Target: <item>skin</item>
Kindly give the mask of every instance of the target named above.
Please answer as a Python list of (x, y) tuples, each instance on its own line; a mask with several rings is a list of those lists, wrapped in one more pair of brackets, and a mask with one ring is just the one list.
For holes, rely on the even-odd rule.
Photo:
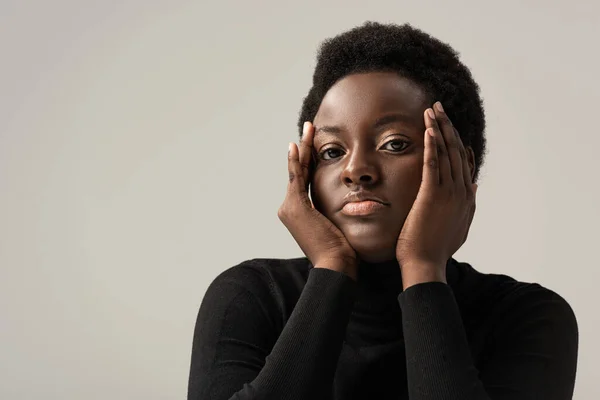
[[(356, 279), (359, 263), (397, 262), (401, 269), (405, 288), (421, 282), (445, 281), (445, 263), (465, 241), (475, 211), (474, 156), (471, 148), (465, 147), (444, 111), (430, 109), (431, 101), (418, 84), (390, 72), (372, 72), (350, 75), (340, 80), (327, 92), (312, 123), (307, 122), (300, 145), (290, 144), (288, 167), (290, 178), (287, 194), (278, 214), (314, 266), (343, 272)], [(345, 194), (365, 189), (371, 192), (387, 204), (377, 213), (361, 217), (344, 215), (341, 210)], [(311, 156), (317, 160), (313, 171), (309, 170)], [(312, 201), (308, 197), (309, 183)]]

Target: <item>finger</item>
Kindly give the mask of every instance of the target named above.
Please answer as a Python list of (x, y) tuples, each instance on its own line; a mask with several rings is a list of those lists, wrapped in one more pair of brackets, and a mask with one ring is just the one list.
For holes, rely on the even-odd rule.
[(425, 130), (425, 136), (424, 140), (425, 142), (424, 159), (422, 181), (424, 185), (432, 186), (436, 186), (440, 183), (439, 176), (439, 168), (438, 153), (436, 143), (435, 131), (431, 128)]
[(454, 131), (459, 143), (459, 148), (461, 156), (462, 166), (463, 182), (468, 192), (470, 191), (470, 187), (472, 183), (471, 173), (466, 149), (458, 131), (454, 127)]
[(435, 113), (432, 108), (428, 108), (425, 112), (425, 125), (427, 129), (432, 129), (434, 133), (438, 162), (439, 179), (438, 183), (443, 184), (452, 180), (450, 162), (447, 154), (447, 150), (445, 142), (436, 120)]
[(459, 145), (455, 131), (451, 122), (444, 110), (440, 101), (437, 101), (434, 106), (438, 123), (446, 146), (451, 172), (450, 174), (452, 181), (461, 187), (464, 185), (463, 176), (463, 168)]
[(314, 130), (313, 126), (310, 122), (306, 121), (303, 127), (303, 134), (300, 142), (299, 151), (299, 161), (303, 171), (303, 176), (306, 182), (308, 180), (309, 172), (313, 149)]
[[(468, 154), (461, 139), (460, 141), (462, 162), (463, 181), (466, 191), (467, 195), (467, 199), (473, 201), (474, 195), (474, 186), (472, 185), (478, 186), (472, 182), (471, 168), (469, 164), (468, 158)], [(459, 136), (458, 132), (455, 130), (457, 136)]]
[(469, 217), (467, 223), (465, 235), (462, 243), (464, 244), (467, 240), (475, 213), (476, 209), (476, 203), (475, 198), (478, 185), (477, 184), (473, 184), (472, 186), (473, 188), (472, 192), (474, 197), (473, 198), (473, 202), (471, 206), (470, 211)]
[(288, 172), (289, 176), (288, 189), (288, 194), (300, 199), (304, 203), (309, 201), (303, 174), (302, 166), (300, 165), (298, 149), (297, 145), (293, 142), (289, 144), (288, 161)]

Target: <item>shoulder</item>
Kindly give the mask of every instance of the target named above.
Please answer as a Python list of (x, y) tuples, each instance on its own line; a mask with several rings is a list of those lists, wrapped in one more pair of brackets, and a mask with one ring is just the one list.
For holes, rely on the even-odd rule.
[(522, 324), (553, 326), (561, 326), (563, 330), (569, 331), (572, 335), (577, 336), (577, 321), (574, 311), (566, 299), (554, 291), (537, 283), (523, 282), (509, 276), (501, 274), (483, 273), (476, 270), (468, 263), (457, 262), (457, 268), (459, 272), (459, 282), (455, 291), (458, 301), (470, 312), (495, 319), (497, 326), (511, 327)]
[(297, 301), (306, 283), (312, 265), (306, 257), (286, 259), (258, 258), (246, 260), (223, 271), (213, 280), (206, 292), (206, 296), (212, 295), (212, 297), (237, 296), (241, 293), (251, 297), (260, 303), (273, 305), (285, 315), (290, 313)]
[(223, 271), (212, 282), (237, 284), (249, 289), (254, 287), (259, 288), (271, 287), (281, 285), (286, 286), (290, 284), (303, 285), (306, 281), (311, 266), (307, 258), (278, 259), (266, 258), (255, 258), (246, 260)]

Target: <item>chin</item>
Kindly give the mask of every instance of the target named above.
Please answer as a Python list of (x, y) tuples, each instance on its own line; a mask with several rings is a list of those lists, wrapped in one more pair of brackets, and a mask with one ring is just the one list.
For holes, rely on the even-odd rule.
[(342, 221), (338, 226), (348, 241), (351, 246), (356, 252), (359, 259), (371, 263), (376, 263), (395, 260), (396, 256), (396, 252), (397, 240), (403, 225), (403, 221), (395, 221), (395, 218), (390, 218), (386, 221), (382, 221), (378, 219), (374, 219), (358, 220), (354, 222)]

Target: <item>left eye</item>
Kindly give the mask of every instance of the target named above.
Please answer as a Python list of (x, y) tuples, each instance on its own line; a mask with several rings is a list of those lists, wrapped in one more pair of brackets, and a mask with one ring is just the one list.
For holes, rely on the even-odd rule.
[(398, 140), (393, 140), (388, 142), (383, 146), (386, 150), (397, 151), (401, 151), (405, 149), (408, 144), (406, 141)]

